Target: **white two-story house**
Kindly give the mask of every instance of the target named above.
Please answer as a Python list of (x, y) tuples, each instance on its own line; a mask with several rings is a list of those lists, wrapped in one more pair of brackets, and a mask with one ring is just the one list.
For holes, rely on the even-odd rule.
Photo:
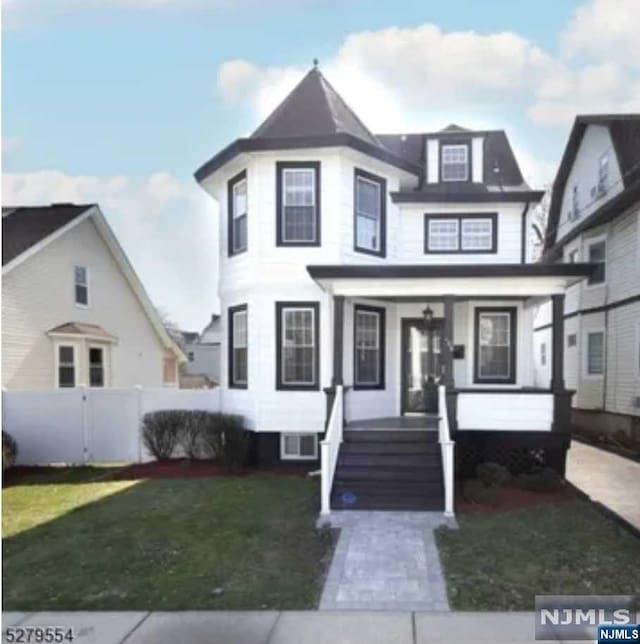
[(448, 448), (444, 473), (452, 476), (451, 452), (455, 440), (460, 468), (474, 460), (533, 458), (563, 469), (567, 443), (567, 402), (561, 360), (556, 361), (552, 384), (535, 389), (531, 344), (535, 298), (552, 296), (556, 302), (555, 333), (562, 335), (564, 289), (589, 274), (590, 265), (527, 264), (525, 241), (530, 207), (543, 197), (525, 183), (504, 131), (471, 131), (454, 125), (437, 132), (390, 135), (373, 135), (315, 66), (250, 137), (237, 139), (196, 170), (196, 180), (220, 205), (221, 254), (219, 291), (224, 328), (222, 348), (222, 403), (224, 411), (242, 414), (254, 435), (255, 457), (261, 463), (316, 460), (322, 450), (323, 507), (439, 509), (444, 505), (442, 460), (437, 436)]
[[(573, 419), (576, 426), (587, 431), (613, 434), (620, 431), (640, 437), (640, 114), (628, 115), (584, 115), (576, 118), (554, 183), (546, 237), (544, 262), (598, 262), (598, 268), (588, 280), (572, 286), (567, 291), (564, 309), (565, 325), (565, 375), (567, 386), (576, 392), (573, 398)], [(550, 378), (550, 364), (547, 354), (550, 343), (550, 311), (548, 305), (541, 307), (536, 319), (535, 342), (536, 384), (546, 387)]]

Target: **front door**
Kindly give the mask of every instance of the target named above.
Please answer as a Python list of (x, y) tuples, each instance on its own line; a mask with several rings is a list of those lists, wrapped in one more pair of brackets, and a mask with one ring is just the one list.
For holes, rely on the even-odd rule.
[(442, 375), (441, 341), (442, 333), (442, 320), (433, 320), (428, 330), (424, 319), (402, 319), (401, 361), (402, 369), (402, 413), (437, 413), (437, 387)]

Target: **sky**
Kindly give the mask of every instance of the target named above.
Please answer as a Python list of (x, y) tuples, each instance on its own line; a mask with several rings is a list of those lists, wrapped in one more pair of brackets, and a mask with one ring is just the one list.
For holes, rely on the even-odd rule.
[(439, 129), (453, 122), (471, 128), (506, 129), (526, 178), (535, 188), (544, 188), (552, 180), (576, 113), (640, 111), (640, 0), (449, 0), (445, 2), (360, 0), (2, 0), (2, 203), (7, 206), (67, 201), (98, 202), (156, 305), (185, 329), (201, 330), (217, 307), (217, 205), (193, 180), (193, 171), (228, 143), (253, 131), (318, 58), (324, 74), (373, 132), (418, 132)]

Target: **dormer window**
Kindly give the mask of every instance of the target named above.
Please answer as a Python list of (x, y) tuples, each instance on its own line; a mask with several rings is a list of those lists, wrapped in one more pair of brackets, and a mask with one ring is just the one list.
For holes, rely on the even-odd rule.
[(441, 176), (443, 182), (464, 182), (469, 180), (469, 145), (465, 143), (461, 144), (446, 144), (442, 145), (441, 158)]

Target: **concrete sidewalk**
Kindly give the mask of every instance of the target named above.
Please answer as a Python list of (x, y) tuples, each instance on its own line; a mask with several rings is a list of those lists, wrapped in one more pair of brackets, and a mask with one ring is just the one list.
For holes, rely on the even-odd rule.
[(255, 612), (203, 611), (161, 613), (131, 612), (3, 613), (3, 643), (7, 626), (54, 626), (73, 629), (77, 644), (286, 644), (451, 644), (455, 642), (479, 644), (535, 644), (533, 613), (383, 612), (355, 612), (333, 611), (285, 612), (267, 611)]
[(612, 453), (574, 440), (568, 452), (566, 478), (574, 485), (590, 496), (592, 500), (600, 503), (624, 519), (640, 531), (640, 463), (631, 460)]

